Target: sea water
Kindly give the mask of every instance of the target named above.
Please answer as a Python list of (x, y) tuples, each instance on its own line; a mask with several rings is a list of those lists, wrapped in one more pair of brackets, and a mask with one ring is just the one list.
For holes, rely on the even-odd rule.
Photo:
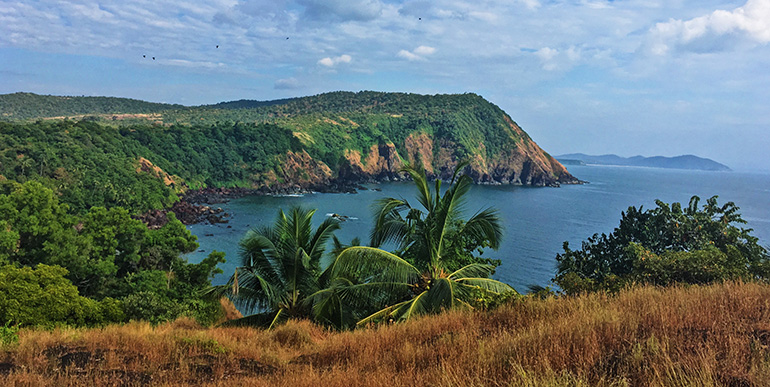
[[(589, 184), (579, 185), (564, 185), (560, 188), (476, 185), (471, 189), (465, 208), (468, 217), (489, 206), (498, 209), (504, 228), (504, 238), (498, 251), (486, 250), (483, 256), (502, 260), (494, 277), (513, 286), (520, 291), (526, 291), (528, 285), (549, 285), (555, 273), (555, 256), (562, 251), (563, 242), (568, 241), (573, 249), (579, 248), (580, 242), (595, 233), (610, 233), (619, 223), (621, 212), (632, 206), (655, 207), (656, 198), (668, 203), (679, 202), (686, 206), (691, 196), (700, 195), (702, 205), (710, 196), (719, 195), (718, 204), (734, 201), (748, 224), (741, 227), (753, 228), (763, 247), (770, 245), (770, 174), (695, 171), (632, 167), (596, 166), (569, 166), (570, 173)], [(212, 284), (224, 284), (238, 265), (238, 242), (250, 228), (272, 225), (280, 209), (286, 210), (295, 205), (317, 210), (313, 219), (316, 225), (332, 214), (347, 216), (336, 235), (345, 244), (357, 237), (366, 245), (373, 223), (371, 205), (377, 199), (387, 197), (403, 198), (417, 207), (416, 190), (411, 182), (393, 182), (372, 185), (356, 194), (312, 194), (285, 196), (249, 196), (218, 205), (232, 215), (228, 224), (205, 225), (201, 224), (187, 226), (198, 238), (199, 250), (186, 256), (190, 262), (198, 262), (214, 250), (226, 252), (227, 263), (220, 265), (224, 272), (213, 279)]]

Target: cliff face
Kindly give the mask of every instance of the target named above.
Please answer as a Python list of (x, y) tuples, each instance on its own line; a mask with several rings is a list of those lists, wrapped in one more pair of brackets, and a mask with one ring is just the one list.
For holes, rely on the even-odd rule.
[[(335, 171), (323, 162), (314, 159), (305, 151), (299, 153), (289, 152), (283, 158), (278, 172), (268, 173), (262, 181), (269, 189), (318, 189), (328, 185), (401, 180), (406, 176), (400, 172), (405, 163), (415, 166), (422, 166), (430, 178), (450, 179), (461, 159), (460, 154), (469, 153), (462, 146), (448, 139), (436, 138), (424, 132), (415, 132), (408, 135), (400, 145), (390, 142), (372, 145), (363, 156), (360, 151), (348, 149), (344, 151), (344, 160)], [(500, 147), (497, 153), (490, 152), (483, 142), (479, 142), (477, 150), (469, 155), (470, 164), (464, 172), (479, 184), (505, 184), (539, 186), (555, 186), (579, 183), (578, 179), (571, 175), (564, 166), (545, 152), (517, 125), (508, 119), (508, 129), (518, 140)]]
[[(414, 166), (422, 166), (430, 178), (450, 179), (458, 164), (463, 148), (455, 142), (445, 139), (437, 139), (424, 132), (415, 132), (407, 136), (401, 147), (405, 154), (399, 154), (395, 143), (372, 145), (367, 155), (363, 158), (359, 151), (347, 150), (345, 156), (348, 164), (341, 165), (338, 175), (339, 180), (351, 182), (397, 180), (404, 177), (399, 172), (405, 161)], [(479, 142), (477, 150), (470, 155), (470, 164), (464, 172), (478, 184), (506, 184), (540, 186), (554, 186), (579, 183), (578, 179), (571, 175), (564, 166), (545, 152), (514, 122), (506, 114), (505, 119), (508, 129), (518, 140), (504, 146), (496, 154), (489, 151), (483, 142)]]
[(314, 160), (305, 150), (297, 152), (288, 151), (285, 155), (281, 157), (281, 166), (263, 176), (259, 176), (254, 180), (261, 181), (253, 188), (266, 188), (272, 191), (290, 190), (315, 188), (321, 186), (329, 184), (332, 177), (332, 171), (325, 163)]

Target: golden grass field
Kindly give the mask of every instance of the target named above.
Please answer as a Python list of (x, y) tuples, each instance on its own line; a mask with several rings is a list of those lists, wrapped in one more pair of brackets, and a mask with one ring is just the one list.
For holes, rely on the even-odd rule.
[(667, 288), (640, 287), (612, 296), (593, 294), (570, 298), (522, 298), (489, 312), (451, 312), (410, 322), (348, 332), (333, 332), (306, 321), (291, 322), (272, 331), (244, 328), (202, 328), (185, 318), (155, 328), (143, 322), (87, 329), (21, 330), (18, 343), (0, 350), (0, 386), (176, 386), (198, 384), (217, 386), (608, 386), (770, 386), (770, 285), (730, 283), (720, 285)]

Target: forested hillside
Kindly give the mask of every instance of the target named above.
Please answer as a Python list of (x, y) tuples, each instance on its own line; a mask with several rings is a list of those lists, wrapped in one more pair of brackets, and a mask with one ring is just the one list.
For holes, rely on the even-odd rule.
[[(413, 94), (368, 92), (336, 92), (309, 97), (272, 101), (241, 101), (196, 107), (156, 104), (133, 100), (101, 97), (58, 97), (19, 93), (0, 96), (0, 117), (5, 121), (0, 132), (2, 148), (0, 174), (14, 180), (39, 179), (54, 190), (85, 191), (86, 198), (64, 191), (62, 200), (79, 209), (94, 205), (117, 204), (140, 210), (168, 205), (171, 190), (187, 187), (232, 186), (273, 189), (314, 188), (335, 184), (401, 178), (400, 168), (406, 163), (423, 166), (431, 176), (447, 178), (459, 161), (470, 160), (469, 174), (476, 182), (533, 185), (554, 185), (578, 182), (560, 163), (546, 153), (501, 109), (475, 94), (425, 96)], [(173, 175), (163, 186), (146, 180), (153, 175), (158, 176)], [(148, 173), (133, 173), (137, 168)], [(69, 179), (71, 184), (55, 181)]]
[(69, 97), (42, 95), (21, 92), (12, 94), (0, 95), (0, 120), (23, 120), (41, 118), (49, 118), (81, 116), (92, 116), (120, 114), (147, 114), (176, 109), (188, 109), (181, 105), (153, 103), (133, 99), (110, 97)]

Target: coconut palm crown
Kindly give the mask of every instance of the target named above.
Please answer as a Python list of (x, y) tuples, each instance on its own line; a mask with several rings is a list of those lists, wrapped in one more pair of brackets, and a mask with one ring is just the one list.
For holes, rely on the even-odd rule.
[[(371, 236), (371, 246), (379, 246), (386, 242), (398, 243), (397, 253), (411, 258), (408, 259), (375, 247), (353, 246), (342, 251), (330, 267), (332, 278), (349, 281), (349, 286), (340, 292), (353, 306), (357, 301), (383, 307), (358, 322), (358, 326), (384, 320), (406, 320), (418, 315), (438, 312), (446, 309), (469, 308), (480, 298), (515, 291), (511, 286), (489, 278), (495, 268), (492, 264), (472, 263), (451, 271), (446, 265), (447, 239), (449, 235), (456, 237), (466, 235), (484, 241), (492, 248), (498, 248), (502, 233), (496, 210), (486, 209), (477, 213), (466, 221), (461, 221), (462, 210), (472, 182), (468, 176), (455, 173), (447, 190), (441, 195), (441, 181), (437, 180), (432, 191), (424, 171), (407, 166), (402, 170), (412, 176), (418, 191), (417, 200), (423, 208), (413, 207), (404, 199), (386, 198), (376, 204), (376, 224)], [(456, 170), (460, 170), (466, 165), (462, 164)]]
[(339, 227), (339, 222), (332, 218), (326, 218), (314, 231), (311, 222), (315, 211), (294, 207), (287, 214), (281, 209), (273, 226), (250, 230), (240, 242), (240, 264), (226, 285), (212, 288), (211, 293), (218, 296), (225, 295), (229, 296), (233, 302), (244, 310), (260, 312), (235, 320), (228, 321), (226, 325), (251, 325), (271, 328), (281, 322), (291, 318), (309, 318), (322, 322), (328, 322), (329, 318), (314, 312), (335, 313), (330, 307), (322, 308), (314, 307), (312, 300), (322, 300), (315, 293), (326, 287), (320, 261), (329, 240)]

